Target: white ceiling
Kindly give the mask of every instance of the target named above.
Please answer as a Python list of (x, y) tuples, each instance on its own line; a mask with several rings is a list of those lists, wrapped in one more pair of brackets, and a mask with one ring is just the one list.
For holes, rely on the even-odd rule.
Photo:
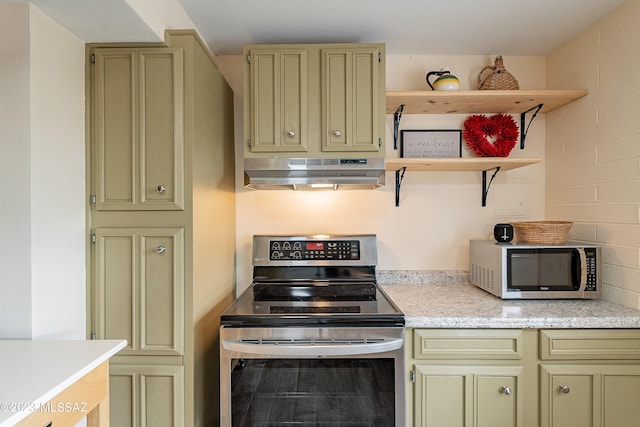
[[(622, 4), (624, 0), (382, 0), (162, 0), (180, 3), (202, 36), (216, 54), (240, 54), (244, 44), (255, 43), (380, 42), (386, 43), (387, 54), (514, 55), (544, 55)], [(130, 4), (138, 6), (146, 0), (31, 0), (33, 4), (87, 42), (124, 41), (161, 41), (157, 31), (152, 30), (146, 17), (137, 14)]]
[(179, 0), (210, 46), (216, 54), (239, 54), (243, 45), (252, 43), (337, 42), (385, 42), (387, 54), (462, 54), (543, 55), (578, 33), (625, 1), (623, 0), (375, 0)]

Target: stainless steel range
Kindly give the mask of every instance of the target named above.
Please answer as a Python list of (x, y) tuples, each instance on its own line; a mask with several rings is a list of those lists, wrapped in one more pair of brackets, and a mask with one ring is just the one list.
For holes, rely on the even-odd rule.
[(404, 316), (377, 284), (375, 274), (377, 254), (375, 235), (356, 235), (352, 236), (253, 236), (253, 283), (221, 316), (220, 350), (221, 354), (221, 426), (235, 426), (403, 426), (405, 422), (404, 377)]

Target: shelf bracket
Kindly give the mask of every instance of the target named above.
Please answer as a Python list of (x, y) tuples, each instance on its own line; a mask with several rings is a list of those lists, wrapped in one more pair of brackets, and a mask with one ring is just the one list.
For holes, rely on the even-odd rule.
[(488, 183), (487, 182), (487, 170), (483, 170), (482, 173), (482, 207), (486, 207), (486, 201), (488, 192), (492, 182), (497, 174), (500, 170), (501, 166), (495, 167), (495, 171), (491, 177)]
[[(538, 113), (545, 104), (541, 103), (521, 113), (520, 118), (520, 149), (525, 149), (525, 140), (530, 126), (533, 121)], [(535, 110), (528, 123), (525, 128), (525, 118), (526, 114), (534, 110)]]
[(395, 171), (395, 176), (396, 180), (395, 187), (395, 206), (399, 208), (400, 192), (401, 186), (406, 170), (406, 166)]
[(399, 126), (405, 104), (401, 104), (398, 108), (394, 114), (394, 150), (398, 150), (398, 142)]

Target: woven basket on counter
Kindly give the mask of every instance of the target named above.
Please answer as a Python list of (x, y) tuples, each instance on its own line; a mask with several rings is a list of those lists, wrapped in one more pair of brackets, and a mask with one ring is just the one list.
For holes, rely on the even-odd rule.
[(515, 222), (511, 223), (514, 228), (516, 238), (519, 243), (543, 244), (556, 245), (565, 243), (568, 233), (573, 225), (573, 222), (567, 221), (527, 221), (525, 222)]
[[(519, 86), (518, 82), (513, 75), (506, 70), (504, 66), (502, 56), (497, 56), (495, 60), (495, 66), (487, 66), (482, 69), (478, 76), (478, 88), (481, 90), (518, 90)], [(483, 73), (487, 70), (493, 70), (483, 81), (481, 78)]]

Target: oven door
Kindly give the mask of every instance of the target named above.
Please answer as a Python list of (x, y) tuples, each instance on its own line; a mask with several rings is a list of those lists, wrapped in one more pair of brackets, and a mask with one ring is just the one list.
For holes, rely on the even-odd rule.
[(282, 426), (305, 425), (366, 426), (405, 426), (404, 373), (404, 328), (391, 327), (303, 328), (236, 328), (222, 327), (220, 336), (221, 358), (221, 426)]

